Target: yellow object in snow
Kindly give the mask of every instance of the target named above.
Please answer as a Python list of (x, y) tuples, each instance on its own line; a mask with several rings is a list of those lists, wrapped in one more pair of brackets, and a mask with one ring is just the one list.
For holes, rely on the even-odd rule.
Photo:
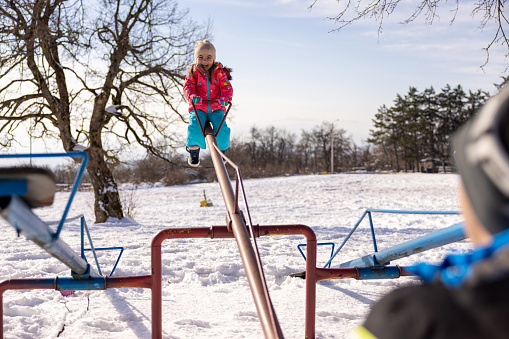
[(200, 202), (200, 207), (209, 207), (213, 206), (213, 203), (209, 200), (207, 200), (205, 193), (205, 189), (204, 192), (204, 200)]

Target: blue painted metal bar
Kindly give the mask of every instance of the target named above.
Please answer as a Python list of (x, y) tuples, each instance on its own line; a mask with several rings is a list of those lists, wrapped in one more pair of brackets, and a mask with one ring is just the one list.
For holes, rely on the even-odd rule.
[(74, 153), (29, 154), (0, 154), (0, 159), (13, 158), (45, 158), (68, 157), (79, 157), (83, 159), (63, 214), (56, 232), (53, 234), (47, 223), (44, 222), (32, 212), (31, 208), (20, 198), (11, 192), (11, 198), (8, 205), (1, 211), (2, 215), (18, 232), (22, 232), (27, 238), (35, 243), (59, 260), (68, 266), (75, 274), (84, 274), (89, 270), (89, 266), (87, 262), (70, 248), (66, 243), (59, 239), (59, 235), (65, 221), (74, 197), (86, 167), (88, 160), (88, 154), (81, 152)]
[(376, 242), (374, 235), (374, 231), (371, 217), (371, 213), (381, 213), (404, 214), (420, 214), (425, 215), (429, 214), (438, 215), (456, 215), (460, 213), (457, 211), (419, 211), (397, 210), (373, 209), (366, 209), (355, 225), (349, 233), (345, 238), (341, 244), (328, 261), (325, 265), (330, 265), (331, 262), (342, 249), (347, 242), (363, 220), (368, 213), (369, 215), (370, 223), (370, 227), (372, 227), (372, 235), (374, 243), (375, 248), (375, 252), (377, 251)]
[(465, 239), (463, 223), (459, 223), (452, 226), (432, 232), (428, 234), (417, 238), (360, 258), (337, 265), (332, 268), (370, 267), (385, 265), (391, 261), (398, 259), (451, 243)]
[(358, 267), (359, 275), (358, 280), (363, 280), (384, 279), (393, 279), (401, 277), (401, 271), (399, 267), (395, 266), (389, 266), (382, 269), (374, 269), (370, 267)]
[(88, 264), (63, 241), (53, 237), (53, 234), (47, 224), (42, 221), (39, 217), (34, 214), (29, 206), (18, 196), (12, 196), (9, 203), (0, 213), (18, 232), (22, 232), (27, 238), (35, 243), (45, 250), (50, 254), (65, 264), (75, 272), (81, 274), (86, 272)]
[(57, 240), (62, 229), (71, 205), (80, 183), (88, 162), (88, 155), (83, 152), (70, 152), (68, 153), (60, 153), (38, 154), (0, 154), (0, 159), (4, 158), (49, 158), (66, 157), (81, 158), (83, 159), (80, 168), (74, 181), (73, 187), (70, 193), (70, 195), (62, 216), (56, 231), (52, 236)]
[(349, 233), (345, 238), (341, 244), (331, 257), (327, 262), (324, 267), (330, 266), (332, 260), (341, 250), (346, 243), (350, 238), (362, 221), (367, 213), (367, 210), (365, 210), (361, 217)]
[[(326, 242), (324, 243), (317, 243), (317, 246), (322, 246), (331, 245), (331, 257), (333, 253), (335, 245), (333, 242)], [(303, 251), (302, 252), (302, 247), (307, 247), (307, 244), (303, 243), (305, 244), (300, 244), (297, 246), (300, 253), (306, 262), (306, 257)], [(324, 266), (324, 268), (326, 267), (330, 267), (330, 262), (328, 266)]]
[(102, 274), (98, 260), (89, 231), (84, 217), (82, 215), (81, 222), (81, 227), (82, 241), (81, 245), (83, 258), (86, 260), (86, 258), (84, 255), (84, 247), (83, 234), (85, 230), (86, 232), (90, 246), (95, 260), (99, 275), (102, 276)]
[(371, 232), (374, 249), (375, 253), (376, 252), (378, 251), (377, 247), (376, 240), (373, 223), (371, 213), (371, 211), (367, 212), (368, 216)]
[(80, 221), (81, 230), (80, 235), (81, 240), (80, 244), (81, 244), (80, 248), (80, 252), (81, 256), (85, 261), (86, 259), (85, 252), (84, 247), (85, 249), (84, 240), (84, 225), (85, 221), (83, 216), (81, 216)]
[[(103, 276), (97, 256), (96, 251), (120, 250), (119, 255), (109, 275), (110, 278), (113, 274), (119, 262), (124, 250), (124, 247), (111, 247), (95, 248), (93, 244), (89, 230), (84, 216), (82, 215), (78, 217), (80, 217), (81, 231), (81, 256), (86, 262), (87, 260), (85, 253), (87, 251), (91, 251), (93, 254), (99, 274)], [(85, 248), (84, 237), (85, 232), (86, 232), (91, 248)], [(66, 220), (69, 221), (70, 219)]]
[(85, 290), (106, 290), (106, 281), (105, 277), (91, 277), (87, 279), (83, 279), (60, 277), (56, 277), (56, 290), (64, 291)]
[(58, 238), (68, 213), (70, 209), (71, 204), (77, 191), (88, 162), (88, 155), (83, 152), (73, 154), (71, 153), (65, 153), (69, 156), (74, 157), (80, 157), (83, 159), (80, 168), (74, 181), (72, 190), (71, 190), (69, 198), (61, 220), (57, 230), (54, 237)]
[(26, 194), (28, 190), (27, 180), (9, 180), (7, 181), (1, 181), (0, 184), (0, 196), (5, 196), (16, 195), (20, 196)]
[[(317, 268), (315, 276), (317, 281), (336, 279), (340, 279), (353, 278), (357, 280), (389, 279), (399, 278), (401, 276), (406, 276), (413, 275), (402, 267), (398, 266), (381, 266), (379, 267), (370, 267), (338, 268)], [(306, 271), (292, 275), (296, 277), (306, 278)]]
[[(114, 265), (112, 270), (109, 275), (110, 278), (113, 275), (116, 268), (119, 262), (124, 250), (124, 247), (117, 246), (119, 247), (109, 247), (99, 248), (95, 248), (95, 251), (103, 251), (116, 250), (120, 250), (119, 256), (118, 257)], [(84, 251), (92, 251), (92, 249), (84, 249)]]
[[(92, 241), (90, 232), (86, 223), (85, 215), (79, 215), (74, 217), (66, 219), (65, 223), (75, 220), (80, 219), (81, 232), (80, 233), (81, 243), (80, 250), (81, 258), (88, 262), (85, 253), (87, 251), (92, 251), (98, 271), (101, 276), (103, 275), (100, 268), (100, 264), (97, 257), (96, 253), (97, 251), (120, 250), (119, 255), (115, 263), (113, 268), (110, 273), (109, 278), (113, 275), (123, 253), (125, 247), (111, 247), (95, 248)], [(91, 245), (91, 248), (85, 248), (85, 234), (87, 234), (88, 239)], [(53, 221), (45, 223), (48, 225), (57, 224), (60, 221)]]
[(461, 212), (455, 211), (421, 211), (401, 210), (394, 210), (374, 209), (367, 209), (366, 212), (386, 213), (401, 214), (427, 214), (448, 215), (456, 215), (460, 213)]
[(123, 253), (124, 249), (124, 247), (111, 247), (107, 249), (110, 250), (112, 250), (119, 249), (120, 251), (119, 255), (115, 263), (111, 272), (110, 273), (109, 277), (111, 277), (114, 273), (117, 266)]

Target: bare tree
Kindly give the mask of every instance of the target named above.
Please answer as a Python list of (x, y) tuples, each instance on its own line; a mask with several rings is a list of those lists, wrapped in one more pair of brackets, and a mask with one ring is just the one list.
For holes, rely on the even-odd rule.
[(174, 0), (103, 0), (93, 1), (71, 0), (0, 0), (0, 142), (3, 147), (13, 145), (16, 129), (29, 122), (36, 137), (58, 137), (67, 153), (84, 149), (89, 156), (88, 171), (94, 188), (96, 222), (103, 222), (109, 217), (123, 218), (123, 213), (116, 184), (110, 166), (118, 162), (117, 153), (127, 144), (135, 142), (156, 156), (164, 157), (165, 150), (175, 145), (174, 137), (167, 130), (174, 121), (185, 119), (178, 113), (178, 105), (183, 101), (181, 90), (187, 65), (192, 62), (193, 42), (207, 35), (207, 28), (202, 28), (189, 19), (187, 11), (180, 11)]
[[(395, 12), (398, 6), (402, 7), (409, 2), (398, 0), (375, 0), (371, 1), (351, 0), (336, 0), (341, 7), (338, 14), (330, 19), (336, 22), (340, 26), (334, 31), (338, 31), (347, 26), (361, 19), (372, 18), (379, 24), (378, 33), (382, 32), (383, 23), (385, 19)], [(505, 0), (480, 0), (476, 2), (467, 2), (465, 3), (472, 6), (471, 17), (479, 17), (479, 28), (484, 28), (487, 24), (494, 23), (496, 26), (495, 33), (486, 44), (484, 48), (486, 55), (486, 60), (484, 66), (489, 62), (490, 50), (494, 45), (499, 45), (506, 48), (506, 52), (505, 57), (509, 56), (509, 38), (506, 33), (509, 23), (509, 18), (504, 10)], [(445, 0), (421, 0), (420, 2), (416, 2), (415, 7), (408, 15), (407, 19), (400, 23), (407, 24), (413, 21), (420, 16), (424, 16), (426, 24), (432, 24), (438, 16), (439, 5), (445, 3)], [(460, 1), (455, 1), (452, 8), (453, 16), (450, 23), (453, 23), (458, 12)], [(310, 9), (320, 0), (314, 0), (309, 7)]]

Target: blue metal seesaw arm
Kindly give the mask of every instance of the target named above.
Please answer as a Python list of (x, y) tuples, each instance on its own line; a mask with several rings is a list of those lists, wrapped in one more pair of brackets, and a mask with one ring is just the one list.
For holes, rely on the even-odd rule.
[(332, 267), (337, 268), (368, 267), (382, 266), (393, 260), (399, 259), (407, 256), (425, 251), (451, 243), (466, 239), (465, 238), (463, 223), (459, 223), (449, 227), (435, 231), (425, 235), (397, 245), (354, 260), (343, 263), (337, 266)]
[(17, 180), (9, 186), (12, 192), (2, 191), (0, 195), (10, 197), (9, 204), (0, 210), (0, 214), (19, 232), (24, 234), (26, 238), (34, 242), (53, 256), (68, 266), (71, 270), (77, 274), (85, 274), (89, 269), (88, 263), (67, 245), (64, 241), (58, 237), (65, 221), (88, 160), (88, 154), (81, 152), (75, 153), (35, 154), (7, 155), (0, 155), (0, 159), (5, 158), (56, 157), (81, 157), (83, 160), (65, 209), (56, 232), (54, 234), (46, 223), (42, 221), (18, 195), (27, 184), (26, 180)]

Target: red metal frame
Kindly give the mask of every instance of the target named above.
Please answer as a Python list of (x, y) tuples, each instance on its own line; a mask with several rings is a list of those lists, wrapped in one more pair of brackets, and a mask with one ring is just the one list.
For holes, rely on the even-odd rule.
[[(191, 101), (192, 106), (194, 111), (199, 125), (203, 136), (206, 137), (205, 127), (201, 124), (201, 121), (197, 112), (196, 106), (195, 106), (194, 102)], [(218, 135), (220, 130), (226, 119), (231, 107), (232, 107), (232, 103), (230, 101), (229, 104), (224, 116), (214, 136), (215, 138)], [(210, 103), (216, 102), (217, 101), (211, 100), (203, 100), (203, 102)]]
[[(37, 289), (56, 289), (58, 277), (57, 278), (43, 279), (11, 279), (3, 281), (0, 285), (0, 324), (1, 338), (4, 339), (3, 322), (3, 293), (8, 290)], [(152, 286), (152, 275), (146, 275), (144, 276), (122, 277), (105, 277), (106, 288), (151, 288)]]
[[(153, 239), (151, 249), (151, 260), (153, 280), (152, 293), (152, 328), (153, 338), (160, 338), (153, 334), (162, 333), (162, 290), (161, 283), (162, 279), (161, 246), (162, 242), (167, 239), (184, 238), (234, 238), (233, 232), (229, 231), (226, 226), (213, 226), (209, 228), (189, 228), (167, 229), (160, 232)], [(303, 225), (280, 225), (276, 226), (253, 226), (256, 237), (264, 236), (287, 235), (303, 234), (307, 239), (307, 250), (306, 273), (306, 277), (315, 277), (316, 263), (316, 236), (314, 232), (310, 227)], [(315, 334), (316, 292), (316, 280), (307, 278), (306, 281), (306, 315), (305, 332), (306, 338), (314, 338)]]
[[(151, 246), (151, 275), (127, 277), (105, 277), (105, 288), (150, 288), (152, 295), (152, 338), (162, 338), (162, 275), (161, 246), (163, 241), (167, 239), (186, 238), (234, 238), (234, 234), (225, 226), (213, 226), (208, 228), (176, 228), (166, 229), (160, 232), (153, 238)], [(306, 315), (305, 332), (306, 338), (314, 338), (315, 334), (316, 290), (316, 235), (310, 227), (303, 225), (278, 225), (274, 226), (253, 226), (256, 237), (265, 236), (288, 235), (300, 234), (305, 236), (307, 240), (306, 281)], [(0, 283), (0, 325), (1, 337), (4, 338), (3, 325), (3, 293), (8, 290), (35, 289), (57, 289), (57, 278), (50, 279), (10, 279)]]
[[(151, 249), (151, 275), (145, 275), (129, 277), (105, 277), (105, 288), (151, 288), (152, 332), (152, 338), (162, 338), (162, 275), (161, 246), (166, 239), (189, 238), (234, 238), (234, 233), (228, 230), (227, 226), (213, 226), (211, 227), (171, 228), (160, 231), (152, 240)], [(305, 334), (305, 338), (315, 338), (316, 299), (316, 282), (327, 279), (350, 278), (359, 279), (359, 272), (357, 268), (316, 268), (317, 246), (316, 234), (309, 226), (293, 225), (253, 226), (255, 237), (300, 234), (306, 237), (307, 241), (306, 258)], [(0, 283), (0, 324), (1, 338), (4, 338), (3, 327), (3, 293), (8, 290), (35, 289), (57, 289), (57, 278), (48, 279), (10, 279)], [(402, 269), (401, 276), (411, 275)]]
[[(152, 332), (152, 338), (162, 338), (162, 273), (161, 250), (162, 242), (167, 239), (182, 238), (235, 238), (253, 296), (254, 301), (265, 336), (270, 339), (284, 337), (270, 299), (255, 239), (248, 239), (262, 236), (289, 235), (301, 234), (307, 238), (306, 275), (305, 338), (315, 338), (316, 288), (316, 282), (320, 280), (342, 278), (354, 278), (359, 279), (359, 270), (355, 268), (331, 269), (320, 269), (316, 267), (316, 259), (317, 245), (316, 236), (312, 229), (304, 225), (253, 226), (251, 220), (246, 200), (245, 203), (248, 214), (249, 226), (249, 232), (238, 204), (239, 194), (239, 187), (244, 191), (240, 174), (240, 169), (225, 156), (221, 152), (218, 147), (210, 123), (206, 123), (204, 128), (196, 114), (201, 129), (209, 148), (227, 210), (227, 219), (228, 225), (222, 226), (165, 229), (159, 233), (153, 238), (151, 246), (151, 275), (127, 277), (110, 277), (98, 278), (98, 286), (92, 286), (88, 283), (96, 284), (92, 277), (87, 283), (87, 279), (61, 278), (62, 279), (71, 279), (72, 284), (78, 290), (117, 288), (151, 288)], [(59, 289), (66, 288), (57, 279), (12, 279), (0, 283), (0, 324), (1, 336), (3, 339), (3, 293), (10, 289)], [(234, 192), (224, 164), (223, 158), (236, 169), (236, 187)], [(218, 130), (220, 129), (231, 107), (231, 102)]]

